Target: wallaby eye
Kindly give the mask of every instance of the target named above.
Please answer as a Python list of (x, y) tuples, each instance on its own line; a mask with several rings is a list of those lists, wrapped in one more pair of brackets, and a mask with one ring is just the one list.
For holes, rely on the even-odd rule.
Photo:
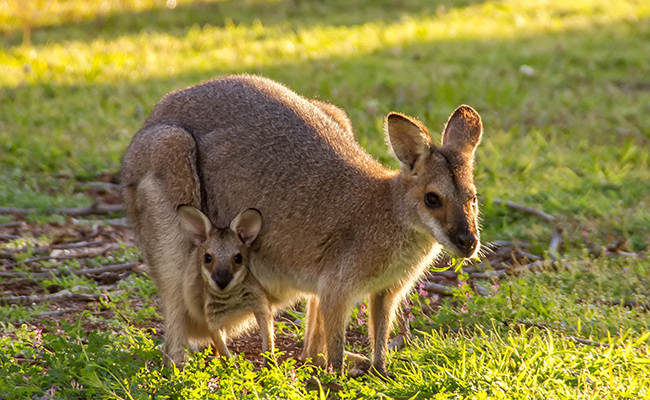
[(209, 254), (205, 254), (204, 257), (204, 263), (206, 264), (210, 264), (212, 261), (212, 256)]
[(243, 256), (239, 253), (235, 255), (233, 259), (236, 264), (241, 264), (243, 260), (242, 257)]
[(440, 198), (436, 193), (432, 192), (428, 192), (425, 194), (424, 201), (425, 205), (429, 208), (434, 209), (438, 208), (442, 206), (442, 203)]
[(478, 198), (479, 194), (477, 193), (476, 195), (475, 193), (472, 199), (472, 202), (475, 206), (478, 202)]

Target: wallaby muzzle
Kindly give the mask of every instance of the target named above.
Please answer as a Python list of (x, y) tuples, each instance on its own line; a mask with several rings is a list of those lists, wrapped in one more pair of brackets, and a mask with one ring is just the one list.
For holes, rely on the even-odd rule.
[(460, 251), (461, 252), (460, 256), (467, 258), (472, 256), (475, 253), (479, 240), (477, 236), (468, 231), (458, 233), (450, 238)]
[(216, 284), (221, 290), (225, 289), (232, 280), (233, 276), (229, 269), (217, 269), (211, 275), (213, 280)]

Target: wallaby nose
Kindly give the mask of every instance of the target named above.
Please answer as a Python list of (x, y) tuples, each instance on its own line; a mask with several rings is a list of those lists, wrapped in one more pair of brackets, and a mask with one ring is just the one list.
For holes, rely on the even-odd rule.
[(469, 256), (473, 254), (476, 248), (477, 243), (478, 239), (474, 234), (468, 233), (459, 233), (456, 238), (456, 243), (461, 251), (463, 252), (465, 256)]
[(232, 273), (226, 269), (216, 269), (212, 274), (212, 278), (218, 287), (223, 290), (228, 286), (233, 277)]

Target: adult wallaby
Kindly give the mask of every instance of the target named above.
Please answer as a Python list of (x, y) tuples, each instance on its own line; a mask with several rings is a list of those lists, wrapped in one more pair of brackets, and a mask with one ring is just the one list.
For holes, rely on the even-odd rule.
[(168, 367), (173, 361), (181, 368), (185, 355), (184, 347), (193, 342), (204, 344), (211, 340), (217, 355), (231, 357), (225, 342), (225, 335), (231, 336), (249, 327), (253, 314), (262, 332), (263, 351), (273, 350), (273, 314), (265, 291), (248, 270), (248, 248), (257, 236), (262, 224), (260, 212), (254, 209), (248, 209), (240, 213), (224, 228), (216, 228), (204, 214), (196, 208), (200, 205), (200, 188), (196, 165), (196, 154), (194, 141), (190, 135), (172, 127), (159, 126), (154, 129), (142, 129), (134, 138), (125, 155), (122, 169), (123, 195), (128, 213), (134, 223), (136, 238), (162, 298), (165, 323), (164, 361)]
[(425, 127), (417, 120), (392, 112), (386, 118), (385, 129), (390, 147), (402, 166), (400, 172), (387, 169), (365, 152), (355, 140), (345, 113), (336, 107), (305, 99), (281, 85), (265, 78), (244, 75), (220, 78), (168, 94), (160, 101), (144, 125), (144, 130), (164, 126), (190, 133), (195, 140), (205, 209), (211, 218), (232, 218), (243, 207), (255, 207), (264, 215), (265, 223), (250, 251), (250, 269), (279, 307), (309, 295), (305, 344), (302, 356), (318, 361), (320, 353), (325, 354), (327, 364), (340, 371), (344, 362), (345, 329), (353, 303), (369, 293), (370, 331), (375, 372), (386, 376), (385, 358), (388, 338), (397, 305), (444, 246), (461, 257), (473, 257), (479, 247), (478, 206), (473, 178), (474, 151), (481, 138), (482, 128), (479, 115), (469, 106), (460, 106), (451, 116), (442, 135), (442, 146), (436, 147)]

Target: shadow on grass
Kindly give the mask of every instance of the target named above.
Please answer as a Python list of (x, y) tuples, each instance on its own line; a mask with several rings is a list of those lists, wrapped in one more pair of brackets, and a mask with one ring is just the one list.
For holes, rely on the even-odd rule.
[[(594, 137), (588, 129), (599, 129), (606, 132), (614, 127), (621, 132), (639, 136), (648, 135), (644, 100), (650, 98), (647, 61), (640, 50), (644, 45), (643, 35), (625, 34), (631, 24), (621, 22), (585, 29), (512, 39), (449, 40), (421, 43), (350, 57), (332, 57), (304, 62), (278, 62), (264, 67), (199, 69), (161, 78), (100, 84), (78, 84), (67, 86), (43, 84), (8, 88), (0, 92), (0, 120), (4, 129), (0, 133), (0, 148), (4, 164), (51, 171), (68, 168), (71, 160), (73, 169), (114, 168), (119, 162), (119, 156), (152, 108), (165, 93), (226, 74), (247, 72), (261, 74), (282, 82), (302, 95), (320, 98), (344, 107), (352, 118), (362, 144), (383, 161), (389, 162), (383, 141), (380, 122), (388, 111), (397, 110), (423, 118), (435, 132), (439, 130), (452, 110), (460, 103), (471, 104), (481, 112), (488, 131), (519, 129), (523, 131), (548, 127), (601, 143), (617, 143), (609, 135)], [(533, 67), (533, 76), (520, 73), (519, 68), (524, 64)], [(637, 24), (650, 32), (650, 20), (642, 20)], [(613, 113), (609, 110), (628, 105), (626, 113)]]
[[(264, 26), (287, 23), (293, 28), (303, 27), (320, 24), (353, 26), (375, 21), (392, 22), (407, 14), (424, 16), (480, 3), (485, 0), (441, 0), (426, 2), (419, 0), (379, 0), (375, 1), (357, 0), (332, 0), (327, 2), (299, 0), (261, 1), (226, 0), (215, 2), (198, 1), (194, 3), (178, 5), (174, 9), (158, 8), (140, 12), (121, 11), (111, 12), (76, 22), (70, 21), (58, 25), (37, 27), (33, 28), (31, 40), (33, 45), (43, 45), (68, 41), (92, 41), (97, 39), (110, 40), (122, 36), (136, 34), (144, 31), (151, 32), (161, 32), (178, 37), (184, 37), (189, 30), (196, 26), (210, 26), (223, 27), (230, 23), (249, 25), (259, 20)], [(22, 32), (17, 32), (0, 35), (0, 42), (6, 47), (19, 46), (22, 42)]]

